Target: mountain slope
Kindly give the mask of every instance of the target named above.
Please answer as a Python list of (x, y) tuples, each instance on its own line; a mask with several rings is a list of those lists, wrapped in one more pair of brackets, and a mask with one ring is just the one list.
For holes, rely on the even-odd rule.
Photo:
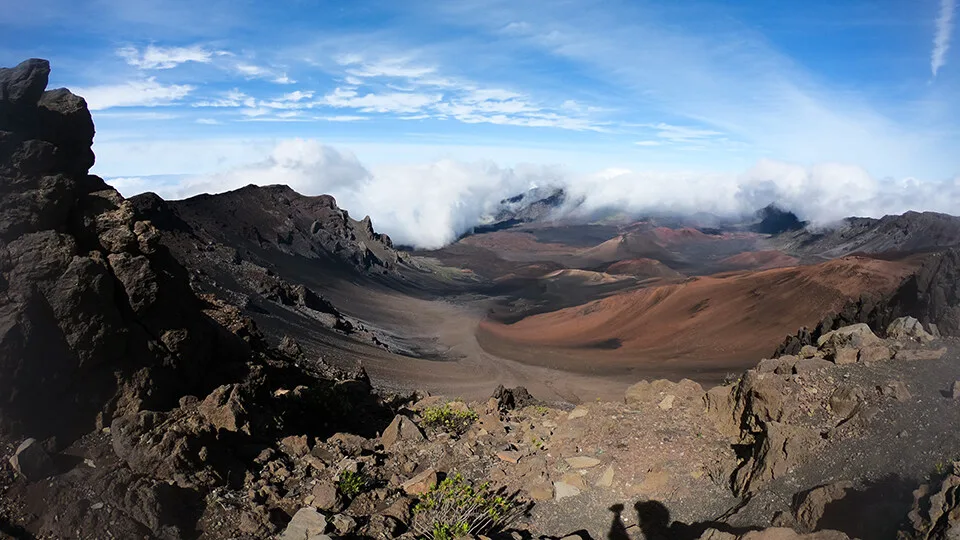
[(815, 325), (825, 316), (835, 313), (849, 300), (856, 299), (862, 292), (891, 293), (918, 264), (851, 257), (816, 265), (726, 274), (690, 279), (682, 283), (646, 288), (619, 294), (578, 306), (532, 316), (510, 325), (484, 321), (479, 330), (480, 342), (489, 352), (524, 362), (543, 363), (574, 371), (604, 372), (621, 370), (642, 377), (656, 376), (685, 377), (713, 381), (773, 350), (783, 337), (783, 329)]
[(960, 217), (932, 212), (909, 212), (899, 215), (888, 215), (880, 219), (862, 218), (848, 218), (830, 229), (804, 229), (785, 232), (772, 239), (778, 248), (791, 254), (829, 258), (833, 258), (859, 252), (873, 254), (888, 252), (901, 252), (908, 253), (955, 246), (960, 245)]

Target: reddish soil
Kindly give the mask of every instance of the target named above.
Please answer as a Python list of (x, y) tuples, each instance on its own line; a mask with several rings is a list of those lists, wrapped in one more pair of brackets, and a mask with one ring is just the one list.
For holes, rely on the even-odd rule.
[(721, 260), (719, 264), (735, 269), (763, 270), (784, 267), (795, 266), (799, 264), (800, 260), (784, 253), (780, 251), (772, 250), (765, 251), (745, 252)]
[(617, 262), (611, 265), (606, 269), (606, 273), (617, 275), (631, 275), (643, 279), (655, 277), (666, 278), (676, 278), (683, 277), (683, 275), (657, 260), (646, 258), (640, 258), (636, 259), (629, 259)]
[(622, 293), (579, 306), (529, 317), (510, 325), (485, 320), (478, 328), (478, 341), (486, 351), (505, 358), (572, 371), (610, 374), (617, 372), (646, 376), (689, 377), (713, 383), (727, 371), (736, 371), (771, 353), (789, 329), (815, 325), (821, 318), (838, 310), (846, 301), (858, 297), (862, 292), (883, 293), (891, 291), (916, 267), (913, 263), (848, 257), (816, 265), (751, 272), (732, 272)]
[(545, 243), (538, 241), (535, 235), (528, 232), (506, 231), (498, 231), (478, 235), (470, 236), (460, 240), (460, 243), (488, 249), (509, 260), (511, 253), (529, 255), (530, 253), (564, 255), (573, 254), (577, 249), (567, 245), (556, 243)]
[(691, 242), (708, 241), (717, 239), (717, 237), (708, 235), (696, 229), (687, 227), (675, 229), (664, 227), (657, 227), (651, 232), (659, 245), (666, 246), (677, 244), (683, 244)]

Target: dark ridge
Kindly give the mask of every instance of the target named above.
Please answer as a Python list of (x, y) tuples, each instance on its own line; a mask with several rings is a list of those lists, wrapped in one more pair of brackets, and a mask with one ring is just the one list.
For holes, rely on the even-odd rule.
[(759, 233), (775, 235), (790, 231), (798, 230), (802, 229), (806, 226), (806, 222), (802, 222), (793, 212), (782, 209), (774, 203), (767, 206), (757, 212), (757, 217), (761, 220), (750, 227), (751, 231)]

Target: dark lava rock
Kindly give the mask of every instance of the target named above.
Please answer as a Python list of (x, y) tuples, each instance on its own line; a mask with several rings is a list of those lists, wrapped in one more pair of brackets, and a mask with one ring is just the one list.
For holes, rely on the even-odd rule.
[(66, 442), (96, 426), (108, 425), (112, 417), (146, 406), (172, 406), (188, 389), (201, 385), (215, 363), (224, 358), (243, 360), (247, 352), (244, 344), (213, 324), (190, 287), (186, 270), (156, 243), (157, 230), (114, 190), (87, 172), (92, 163), (93, 122), (84, 100), (63, 89), (43, 92), (50, 72), (46, 61), (30, 60), (13, 69), (0, 70), (0, 292), (0, 431), (27, 433), (43, 438), (56, 435)]
[(503, 385), (499, 385), (495, 390), (492, 397), (497, 400), (498, 406), (500, 410), (511, 410), (524, 407), (528, 405), (536, 404), (537, 400), (523, 387), (518, 387), (510, 389), (505, 388)]
[(757, 217), (761, 220), (749, 228), (754, 232), (774, 235), (789, 231), (802, 230), (807, 224), (801, 221), (794, 213), (783, 209), (775, 204), (771, 204), (757, 212)]

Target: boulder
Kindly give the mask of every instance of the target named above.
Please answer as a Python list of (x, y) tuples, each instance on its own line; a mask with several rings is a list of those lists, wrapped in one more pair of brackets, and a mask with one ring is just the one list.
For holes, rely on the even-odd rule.
[(960, 479), (955, 462), (953, 471), (941, 480), (933, 484), (922, 485), (913, 493), (914, 499), (913, 505), (907, 516), (907, 524), (900, 534), (900, 538), (907, 540), (954, 540), (960, 536)]
[(723, 386), (716, 386), (705, 393), (703, 400), (706, 409), (706, 413), (718, 430), (725, 435), (732, 437), (738, 436), (740, 432), (740, 424), (734, 413), (737, 404), (735, 395), (737, 388), (731, 385), (725, 385)]
[(399, 487), (408, 495), (421, 495), (427, 493), (431, 488), (437, 484), (438, 478), (436, 470), (432, 468), (429, 468), (403, 483)]
[(883, 344), (877, 344), (875, 345), (869, 345), (864, 347), (859, 350), (857, 361), (864, 364), (869, 365), (890, 360), (892, 356), (890, 348)]
[(884, 385), (877, 387), (877, 390), (880, 395), (884, 397), (888, 397), (898, 401), (904, 402), (910, 399), (912, 396), (906, 386), (900, 381), (891, 381)]
[(313, 508), (305, 507), (298, 510), (279, 538), (281, 540), (323, 540), (325, 532), (327, 528), (327, 522), (325, 517)]
[(795, 374), (804, 374), (817, 372), (830, 369), (834, 367), (833, 363), (818, 357), (799, 359), (793, 366), (792, 373)]
[(526, 406), (536, 404), (537, 400), (523, 387), (517, 387), (510, 389), (505, 388), (503, 385), (499, 385), (495, 390), (492, 396), (497, 402), (499, 409), (504, 411), (522, 408)]
[(886, 330), (887, 337), (894, 339), (913, 340), (925, 343), (935, 340), (934, 336), (924, 330), (923, 326), (917, 319), (907, 316), (898, 318), (889, 324)]
[(818, 348), (822, 351), (828, 351), (830, 352), (847, 347), (859, 349), (867, 345), (877, 344), (883, 342), (872, 331), (868, 325), (864, 323), (859, 323), (840, 328), (826, 333), (820, 337), (817, 341)]
[(380, 438), (384, 448), (389, 448), (398, 442), (419, 442), (424, 440), (424, 434), (414, 422), (405, 416), (401, 415), (397, 415), (384, 431)]
[(863, 392), (857, 387), (847, 384), (843, 384), (834, 390), (829, 399), (829, 404), (833, 413), (843, 418), (849, 417), (864, 399)]
[(224, 385), (211, 392), (203, 401), (199, 407), (200, 412), (206, 419), (211, 424), (217, 429), (229, 432), (241, 432), (249, 434), (249, 424), (246, 420), (246, 409), (241, 391), (238, 385)]
[(13, 68), (0, 68), (0, 102), (5, 107), (33, 107), (37, 105), (41, 98), (47, 85), (50, 72), (50, 66), (47, 60), (33, 58), (25, 61)]
[(36, 481), (44, 478), (53, 472), (53, 464), (48, 454), (38, 442), (34, 439), (28, 438), (21, 443), (17, 448), (14, 454), (9, 461), (14, 470), (29, 481)]
[(565, 460), (570, 467), (576, 469), (583, 469), (595, 467), (601, 463), (599, 459), (585, 456), (574, 456), (576, 457), (565, 458)]
[(834, 363), (840, 365), (855, 364), (858, 360), (860, 351), (858, 349), (851, 347), (844, 347), (835, 350), (830, 356)]
[(600, 487), (605, 487), (607, 488), (612, 487), (615, 475), (615, 471), (612, 465), (608, 466), (595, 483), (595, 486)]
[(278, 346), (279, 351), (288, 356), (295, 359), (299, 359), (303, 357), (303, 350), (297, 340), (288, 335), (285, 335)]
[(554, 491), (554, 498), (558, 501), (563, 499), (580, 495), (581, 491), (580, 488), (563, 481), (558, 481), (553, 483)]
[(835, 501), (843, 498), (853, 487), (852, 482), (837, 482), (817, 487), (797, 495), (794, 501), (794, 514), (797, 524), (806, 532), (817, 530), (817, 525), (824, 514), (826, 506)]
[(330, 522), (333, 527), (339, 535), (348, 535), (352, 533), (356, 530), (357, 526), (356, 520), (349, 516), (342, 514), (337, 514), (331, 517)]
[(675, 397), (671, 401), (671, 406), (675, 403), (686, 405), (695, 403), (699, 404), (705, 393), (702, 387), (697, 383), (687, 378), (675, 383), (664, 379), (650, 381), (641, 381), (628, 388), (625, 394), (625, 402), (629, 405), (637, 405), (646, 404), (659, 405), (669, 394)]
[(280, 441), (280, 448), (288, 455), (293, 458), (300, 458), (306, 456), (310, 451), (307, 435), (294, 436), (292, 435), (284, 438)]
[(816, 450), (820, 434), (810, 429), (771, 421), (763, 424), (763, 431), (757, 435), (757, 440), (752, 446), (750, 456), (734, 474), (734, 486), (736, 493), (741, 495), (754, 492), (768, 482), (782, 476)]
[(344, 502), (335, 484), (330, 481), (322, 481), (314, 485), (311, 493), (313, 498), (312, 505), (321, 510), (329, 512), (341, 510), (344, 506)]

